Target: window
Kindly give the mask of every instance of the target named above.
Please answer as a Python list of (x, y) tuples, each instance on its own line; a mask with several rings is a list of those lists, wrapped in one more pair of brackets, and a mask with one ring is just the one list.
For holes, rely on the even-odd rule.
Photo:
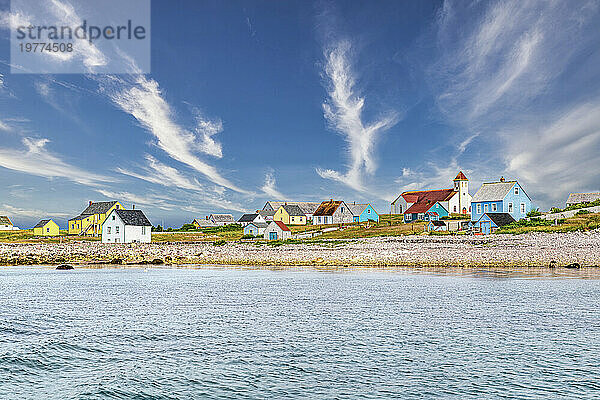
[(293, 217), (291, 218), (292, 222), (295, 222), (295, 217)]
[(111, 227), (107, 227), (107, 234), (110, 234), (111, 232)]
[(115, 238), (115, 243), (119, 243), (120, 241), (120, 239), (119, 238)]
[(142, 226), (142, 235), (145, 235), (146, 233), (146, 227), (144, 226)]
[(119, 209), (119, 205), (117, 203), (116, 208), (117, 209)]
[(520, 210), (521, 214), (525, 214), (525, 209), (526, 211), (525, 204), (526, 203), (521, 203), (520, 206)]
[(481, 214), (481, 204), (477, 204), (477, 214)]
[(513, 204), (514, 203), (510, 202), (508, 204), (508, 213), (512, 213), (513, 211)]
[(49, 228), (46, 228), (46, 232), (49, 233)]
[(453, 209), (453, 212), (456, 213), (457, 211), (457, 209), (456, 204)]
[(119, 228), (117, 225), (115, 228), (115, 234), (118, 234), (119, 232)]
[(115, 220), (115, 216), (113, 214), (112, 218), (113, 222)]
[(341, 213), (344, 213), (344, 207), (341, 207)]
[(496, 212), (497, 210), (497, 205), (496, 203), (492, 203), (492, 212)]
[(424, 218), (424, 214), (423, 213), (419, 213), (418, 215), (418, 219), (423, 219)]
[(517, 195), (519, 195), (519, 187), (515, 186), (514, 190), (514, 194)]
[(369, 215), (371, 210), (369, 209), (368, 209), (367, 212)]
[(488, 210), (488, 206), (486, 203), (484, 206), (484, 210), (487, 214)]

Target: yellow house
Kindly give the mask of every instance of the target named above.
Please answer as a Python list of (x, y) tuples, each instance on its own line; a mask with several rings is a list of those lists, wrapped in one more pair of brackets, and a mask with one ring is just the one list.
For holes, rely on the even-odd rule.
[(49, 219), (45, 219), (40, 221), (33, 229), (34, 235), (39, 236), (59, 236), (59, 227), (53, 220)]
[(90, 200), (88, 207), (78, 216), (69, 220), (68, 223), (68, 231), (69, 235), (92, 236), (100, 236), (102, 231), (102, 224), (110, 212), (114, 209), (123, 209), (122, 205), (117, 201), (101, 202), (91, 202)]
[(287, 225), (306, 225), (307, 218), (305, 213), (301, 209), (298, 205), (290, 205), (284, 204), (279, 207), (275, 213), (273, 217), (273, 221), (280, 221)]

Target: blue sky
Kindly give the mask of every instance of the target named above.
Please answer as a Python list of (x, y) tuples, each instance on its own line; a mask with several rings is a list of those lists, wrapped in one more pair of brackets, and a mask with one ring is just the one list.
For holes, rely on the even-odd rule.
[[(152, 1), (151, 73), (123, 75), (11, 74), (9, 26), (16, 20), (8, 1), (0, 0), (0, 214), (9, 214), (19, 226), (28, 227), (44, 217), (52, 217), (64, 227), (67, 218), (78, 214), (88, 201), (116, 199), (145, 210), (152, 222), (175, 226), (212, 212), (230, 211), (236, 215), (260, 208), (267, 199), (369, 201), (381, 212), (389, 211), (389, 201), (405, 189), (449, 187), (459, 169), (471, 179), (470, 190), (473, 195), (481, 182), (499, 179), (501, 175), (519, 180), (539, 207), (563, 204), (569, 191), (600, 191), (600, 73), (600, 2), (521, 1), (318, 2)], [(40, 7), (53, 8), (67, 0), (40, 1)]]

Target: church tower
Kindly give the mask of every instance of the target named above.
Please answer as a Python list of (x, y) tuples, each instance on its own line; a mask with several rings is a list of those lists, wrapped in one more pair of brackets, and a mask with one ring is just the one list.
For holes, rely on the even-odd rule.
[(461, 170), (454, 180), (454, 191), (458, 192), (458, 196), (459, 213), (465, 214), (470, 213), (471, 201), (471, 197), (469, 193), (468, 186), (468, 179)]

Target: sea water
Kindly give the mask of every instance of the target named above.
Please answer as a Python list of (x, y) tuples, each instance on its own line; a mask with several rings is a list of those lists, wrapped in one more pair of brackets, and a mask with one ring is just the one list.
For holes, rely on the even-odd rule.
[(373, 271), (261, 270), (226, 268), (179, 269), (161, 268), (115, 268), (62, 271), (42, 267), (0, 268), (0, 399), (155, 399), (234, 398), (288, 399), (327, 398), (508, 398), (531, 399), (600, 397), (600, 280), (565, 277), (537, 277), (490, 273), (470, 274), (429, 273), (406, 271)]

